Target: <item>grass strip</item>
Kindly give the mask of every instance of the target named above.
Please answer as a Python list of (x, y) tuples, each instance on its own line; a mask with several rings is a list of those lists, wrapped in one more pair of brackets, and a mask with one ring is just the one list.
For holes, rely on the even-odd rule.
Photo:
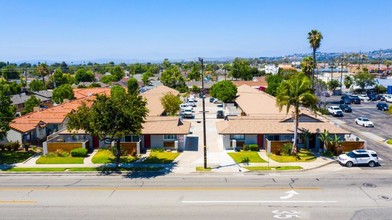
[(269, 166), (271, 167), (265, 166), (247, 166), (245, 168), (251, 171), (259, 171), (276, 170), (299, 170), (304, 169), (300, 166)]
[(84, 158), (82, 157), (70, 157), (72, 156), (66, 157), (51, 157), (41, 156), (36, 162), (36, 164), (83, 164), (84, 162)]
[(231, 152), (227, 154), (237, 163), (267, 163), (267, 161), (263, 160), (258, 153), (259, 152), (251, 151), (243, 151), (239, 152)]
[(205, 169), (203, 168), (205, 167), (196, 167), (196, 171), (206, 172), (211, 171), (212, 168), (208, 167)]
[(168, 164), (173, 162), (180, 154), (181, 153), (171, 152), (151, 152), (149, 156), (141, 163), (146, 164)]
[(14, 167), (7, 170), (5, 171), (14, 172), (62, 172), (66, 170), (68, 168), (26, 168), (18, 167)]

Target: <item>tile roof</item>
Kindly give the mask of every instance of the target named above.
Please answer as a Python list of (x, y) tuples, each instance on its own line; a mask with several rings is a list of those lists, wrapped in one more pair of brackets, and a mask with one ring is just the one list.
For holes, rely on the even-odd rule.
[[(21, 132), (27, 132), (36, 128), (38, 123), (41, 121), (47, 124), (58, 124), (63, 123), (68, 113), (69, 113), (73, 110), (75, 110), (84, 102), (91, 104), (95, 97), (87, 94), (95, 94), (110, 93), (110, 89), (106, 88), (99, 88), (98, 91), (95, 87), (91, 89), (75, 89), (79, 95), (79, 99), (74, 100), (62, 104), (57, 106), (54, 106), (44, 110), (30, 113), (14, 119), (10, 124), (10, 127)], [(83, 96), (84, 93), (87, 96)]]
[(96, 88), (77, 88), (73, 89), (74, 93), (75, 100), (76, 99), (84, 98), (95, 94), (103, 94), (110, 95), (110, 88), (94, 87)]
[[(221, 121), (216, 123), (217, 129), (219, 134), (293, 134), (293, 122), (282, 122), (278, 120), (261, 118), (244, 116), (246, 117), (231, 117), (227, 120)], [(301, 130), (306, 129), (313, 133), (322, 132), (327, 129), (331, 134), (348, 134), (351, 133), (341, 128), (337, 127), (330, 123), (323, 121), (318, 122), (303, 122), (299, 123), (299, 131), (301, 134)]]
[(143, 125), (142, 134), (185, 134), (183, 135), (189, 134), (191, 123), (188, 121), (183, 121), (179, 120), (179, 117), (171, 117), (167, 116), (169, 117), (150, 117), (146, 118), (146, 121)]
[(148, 116), (161, 116), (164, 111), (164, 109), (161, 103), (161, 99), (165, 94), (170, 93), (176, 95), (180, 94), (178, 93), (180, 92), (176, 90), (163, 85), (160, 85), (141, 94), (142, 97), (146, 98), (147, 102), (147, 107), (149, 110)]

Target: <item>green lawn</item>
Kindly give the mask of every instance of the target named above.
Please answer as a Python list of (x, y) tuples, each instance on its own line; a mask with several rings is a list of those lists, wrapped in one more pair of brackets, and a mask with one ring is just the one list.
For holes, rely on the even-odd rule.
[(315, 160), (316, 160), (316, 158), (313, 153), (307, 150), (303, 149), (302, 149), (297, 153), (296, 157), (295, 155), (289, 155), (285, 156), (281, 155), (270, 154), (269, 157), (273, 160), (277, 162), (283, 163), (290, 162), (311, 162)]
[[(92, 163), (97, 164), (115, 163), (115, 157), (112, 152), (108, 149), (99, 149), (92, 159)], [(120, 163), (131, 163), (135, 161), (136, 159), (135, 157), (129, 156), (121, 156), (120, 161)]]
[(41, 156), (36, 162), (36, 164), (83, 164), (84, 160), (84, 158), (80, 157), (70, 157), (72, 156), (64, 157), (57, 157), (59, 156), (53, 157)]
[(208, 166), (205, 170), (204, 167), (196, 167), (196, 171), (203, 171), (203, 172), (207, 171), (211, 171), (211, 168), (209, 167)]
[(0, 151), (0, 164), (10, 164), (19, 163), (24, 161), (35, 154), (37, 152), (32, 151), (24, 152), (20, 152), (10, 151), (12, 152), (6, 151)]
[(274, 170), (297, 170), (304, 169), (300, 166), (269, 166), (271, 167), (265, 166), (247, 166), (245, 168), (251, 171), (257, 171)]
[(174, 159), (176, 159), (180, 154), (181, 153), (169, 152), (151, 152), (150, 155), (141, 163), (148, 164), (165, 164), (172, 163)]
[(242, 151), (240, 152), (232, 152), (228, 153), (229, 156), (233, 158), (233, 160), (237, 163), (264, 163), (268, 162), (264, 160), (259, 156), (258, 152), (250, 151)]

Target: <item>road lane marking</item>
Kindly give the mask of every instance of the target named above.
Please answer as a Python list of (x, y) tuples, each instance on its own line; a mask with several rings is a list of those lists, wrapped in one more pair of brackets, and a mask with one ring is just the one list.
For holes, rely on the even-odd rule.
[(288, 199), (294, 196), (294, 195), (298, 195), (300, 194), (294, 191), (295, 190), (291, 190), (284, 193), (288, 194), (285, 196), (280, 197), (280, 199)]
[(226, 203), (338, 203), (338, 201), (321, 200), (317, 201), (303, 200), (296, 200), (298, 201), (293, 200), (291, 201), (283, 200), (276, 201), (278, 200), (258, 200), (260, 201), (254, 200), (255, 201), (251, 200), (246, 201), (246, 200), (244, 201), (182, 201), (182, 203), (195, 204), (200, 203), (198, 204), (202, 204), (221, 203), (219, 204)]
[(37, 202), (38, 201), (22, 200), (0, 200), (0, 204), (36, 204)]
[(249, 191), (280, 190), (323, 190), (319, 187), (301, 187), (297, 188), (281, 187), (283, 188), (275, 187), (268, 188), (264, 187), (238, 188), (222, 187), (218, 188), (208, 187), (189, 187), (163, 188), (118, 188), (112, 187), (104, 188), (106, 187), (94, 188), (65, 188), (61, 187), (57, 188), (12, 188), (0, 188), (0, 191), (21, 191), (19, 190), (28, 191), (34, 190), (39, 191), (111, 191), (115, 190), (122, 191), (241, 191), (245, 190)]

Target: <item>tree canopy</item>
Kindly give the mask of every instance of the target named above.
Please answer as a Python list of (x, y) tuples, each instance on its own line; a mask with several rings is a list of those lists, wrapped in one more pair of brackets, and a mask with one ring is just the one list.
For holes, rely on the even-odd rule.
[(161, 99), (161, 103), (163, 107), (166, 114), (171, 115), (176, 115), (180, 108), (180, 105), (182, 102), (180, 98), (180, 97), (170, 93), (166, 93)]
[(37, 79), (33, 80), (32, 80), (29, 85), (31, 91), (36, 91), (45, 90), (46, 88), (43, 82)]
[(286, 107), (286, 113), (288, 114), (292, 106), (294, 109), (293, 113), (295, 118), (294, 119), (294, 123), (295, 127), (294, 132), (294, 141), (292, 151), (292, 153), (296, 154), (298, 132), (299, 118), (300, 111), (299, 108), (300, 106), (309, 107), (312, 109), (316, 107), (317, 98), (312, 91), (311, 87), (311, 83), (308, 77), (301, 73), (291, 77), (290, 79), (282, 81), (277, 90), (276, 99), (276, 104), (279, 108), (280, 111), (282, 111), (283, 107)]
[(81, 68), (76, 71), (75, 78), (78, 83), (81, 82), (93, 82), (95, 81), (95, 77), (93, 72), (90, 70), (86, 70), (85, 68)]
[(136, 78), (130, 78), (127, 82), (128, 93), (132, 94), (134, 93), (138, 93), (138, 91), (139, 87), (138, 82)]
[(1, 72), (3, 77), (4, 78), (8, 80), (9, 79), (19, 79), (19, 77), (20, 73), (16, 67), (17, 66), (12, 65), (9, 65), (5, 66), (1, 68)]
[(187, 88), (185, 84), (185, 80), (180, 71), (178, 67), (174, 65), (169, 68), (164, 70), (161, 75), (160, 80), (164, 85), (180, 91), (180, 92), (184, 92), (188, 89)]
[(371, 86), (375, 84), (374, 79), (374, 75), (370, 74), (367, 70), (364, 70), (354, 75), (354, 81), (357, 86), (361, 87), (362, 91), (363, 89), (364, 91), (365, 87)]
[(69, 130), (74, 130), (82, 129), (84, 130), (93, 136), (97, 136), (101, 139), (105, 138), (109, 138), (116, 141), (116, 149), (117, 149), (115, 166), (119, 165), (121, 153), (120, 142), (121, 138), (127, 135), (134, 134), (136, 135), (140, 133), (148, 111), (146, 107), (146, 101), (140, 96), (136, 94), (124, 94), (124, 96), (120, 98), (109, 97), (105, 95), (97, 95), (91, 107), (89, 107), (85, 104), (79, 107), (77, 111), (73, 112), (68, 115), (69, 119), (67, 126)]
[(39, 106), (41, 102), (41, 100), (37, 98), (33, 95), (31, 95), (31, 97), (25, 102), (24, 107), (24, 108), (21, 113), (24, 114), (26, 114), (33, 111), (34, 107), (39, 107)]
[(235, 58), (231, 67), (230, 74), (234, 79), (239, 79), (239, 78), (243, 80), (251, 80), (252, 78), (250, 64), (248, 60), (247, 59)]
[(333, 92), (336, 88), (341, 87), (341, 83), (337, 80), (335, 79), (330, 80), (327, 84), (328, 85), (328, 89), (332, 90)]
[(227, 102), (231, 102), (235, 100), (237, 92), (237, 88), (232, 82), (227, 80), (223, 80), (218, 82), (211, 87), (211, 95), (216, 98), (226, 103)]
[(63, 84), (65, 85), (61, 85), (61, 86), (54, 89), (53, 92), (52, 98), (54, 102), (59, 103), (63, 103), (64, 99), (72, 100), (74, 97), (74, 95), (72, 87), (68, 84)]
[(14, 119), (15, 115), (15, 108), (12, 104), (12, 102), (9, 95), (5, 92), (4, 84), (0, 84), (0, 140), (1, 140), (6, 136), (8, 131), (10, 130), (9, 123)]

